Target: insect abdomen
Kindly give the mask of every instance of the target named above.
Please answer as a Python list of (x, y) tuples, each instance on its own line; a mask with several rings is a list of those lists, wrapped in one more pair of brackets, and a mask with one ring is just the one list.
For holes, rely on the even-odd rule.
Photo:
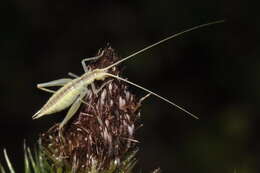
[(55, 113), (65, 109), (71, 105), (75, 100), (81, 92), (83, 88), (83, 86), (78, 84), (79, 85), (75, 85), (76, 81), (65, 85), (55, 93), (50, 98), (47, 102), (33, 117), (34, 119), (39, 118), (44, 115)]
[(54, 113), (62, 110), (65, 109), (71, 105), (75, 100), (78, 96), (80, 92), (79, 91), (75, 89), (71, 89), (71, 90), (63, 94), (63, 96), (62, 96), (51, 106), (50, 106), (49, 110), (50, 108), (50, 113)]

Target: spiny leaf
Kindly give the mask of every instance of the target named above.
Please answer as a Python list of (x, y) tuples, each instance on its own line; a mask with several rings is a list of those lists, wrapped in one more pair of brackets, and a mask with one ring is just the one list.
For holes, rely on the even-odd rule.
[(162, 171), (160, 170), (162, 169), (158, 168), (156, 169), (151, 173), (160, 173)]
[(30, 160), (31, 163), (34, 171), (34, 173), (41, 173), (37, 165), (36, 164), (31, 152), (30, 148), (28, 146), (27, 150)]
[(0, 163), (0, 172), (2, 173), (6, 173), (2, 165)]
[(6, 149), (4, 149), (4, 154), (6, 162), (10, 171), (10, 173), (15, 173), (15, 172), (11, 163), (9, 159), (8, 155), (6, 151)]
[(24, 142), (24, 159), (25, 169), (25, 173), (31, 173), (31, 171), (29, 162), (28, 153), (27, 155), (25, 140)]

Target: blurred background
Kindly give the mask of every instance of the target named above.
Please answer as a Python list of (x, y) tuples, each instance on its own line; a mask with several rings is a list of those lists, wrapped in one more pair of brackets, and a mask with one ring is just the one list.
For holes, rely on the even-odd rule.
[[(140, 141), (139, 161), (137, 171), (148, 172), (160, 166), (163, 172), (198, 173), (217, 173), (222, 172), (255, 173), (260, 171), (258, 163), (260, 156), (258, 126), (260, 97), (260, 77), (259, 41), (258, 37), (260, 26), (257, 20), (257, 3), (241, 0), (211, 0), (172, 0), (93, 1), (86, 0), (66, 1), (36, 0), (6, 0), (0, 2), (0, 58), (1, 88), (0, 149), (7, 148), (10, 157), (14, 162), (18, 172), (23, 172), (23, 144), (24, 138), (31, 147), (35, 144), (39, 133), (45, 131), (55, 123), (61, 121), (65, 112), (58, 113), (33, 121), (31, 117), (47, 100), (51, 94), (36, 89), (36, 84), (60, 78), (67, 77), (68, 72), (82, 74), (83, 70), (80, 63), (82, 58), (95, 55), (100, 48), (104, 48), (108, 43), (123, 57), (172, 34), (196, 25), (226, 18), (226, 23), (216, 25), (193, 31), (154, 48), (122, 64), (125, 69), (124, 74), (129, 80), (139, 84), (168, 98), (200, 117), (200, 121), (193, 119), (183, 112), (154, 97), (147, 98), (142, 108), (142, 121), (144, 125), (138, 132), (137, 137)], [(143, 91), (131, 88), (140, 97), (146, 94)], [(3, 155), (1, 150), (0, 155), (0, 161), (3, 162)]]

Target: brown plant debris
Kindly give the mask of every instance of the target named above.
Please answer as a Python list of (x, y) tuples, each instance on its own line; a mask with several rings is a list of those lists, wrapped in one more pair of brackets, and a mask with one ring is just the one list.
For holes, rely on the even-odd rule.
[[(105, 85), (96, 95), (89, 85), (89, 90), (84, 99), (85, 104), (82, 104), (80, 109), (74, 116), (72, 120), (66, 125), (63, 132), (64, 140), (61, 139), (58, 134), (58, 124), (55, 125), (46, 132), (41, 135), (42, 144), (51, 156), (55, 162), (65, 163), (73, 168), (73, 170), (90, 170), (95, 169), (100, 171), (114, 168), (115, 169), (123, 165), (126, 154), (135, 150), (137, 141), (134, 137), (134, 133), (139, 125), (137, 120), (140, 118), (140, 101), (128, 89), (127, 84), (116, 79), (109, 78), (102, 81), (98, 81), (94, 83), (95, 87), (98, 90), (104, 83)], [(88, 67), (92, 70), (94, 69), (107, 67), (115, 62), (119, 59), (112, 48), (104, 48), (104, 55), (99, 59), (91, 63)], [(122, 74), (118, 67), (114, 67), (108, 72), (117, 75)]]

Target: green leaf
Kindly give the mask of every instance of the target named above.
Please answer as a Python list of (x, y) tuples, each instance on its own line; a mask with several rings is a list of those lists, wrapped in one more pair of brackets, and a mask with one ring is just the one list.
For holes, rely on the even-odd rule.
[(6, 151), (6, 149), (4, 149), (4, 153), (5, 159), (7, 163), (8, 167), (10, 171), (10, 173), (15, 173), (15, 172), (11, 163), (9, 159), (8, 155)]
[(28, 155), (26, 149), (26, 145), (24, 141), (24, 161), (25, 169), (25, 173), (31, 173), (30, 165)]
[(37, 165), (36, 164), (31, 152), (30, 148), (28, 146), (27, 150), (30, 160), (31, 163), (34, 171), (34, 173), (40, 173), (40, 171)]
[(2, 173), (6, 173), (2, 165), (0, 163), (0, 172)]

